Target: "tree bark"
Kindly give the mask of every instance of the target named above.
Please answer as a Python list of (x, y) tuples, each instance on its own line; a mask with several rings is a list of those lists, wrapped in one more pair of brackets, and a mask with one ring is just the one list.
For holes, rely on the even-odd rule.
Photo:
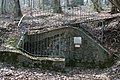
[(103, 10), (99, 0), (91, 0), (94, 6), (94, 9), (99, 13)]
[(41, 1), (39, 0), (38, 3), (39, 9), (41, 9)]
[(24, 2), (24, 4), (26, 4), (25, 0), (23, 0)]
[(60, 0), (53, 0), (53, 12), (56, 13), (63, 13), (62, 10), (60, 3)]
[(19, 0), (14, 0), (15, 5), (14, 10), (15, 8), (14, 17), (15, 18), (17, 18), (22, 16), (21, 7), (20, 9), (20, 4)]
[(44, 11), (45, 7), (44, 0), (42, 0), (42, 8)]
[(118, 0), (108, 0), (110, 1), (112, 5), (111, 10), (111, 14), (114, 14), (120, 12), (120, 1)]
[(6, 0), (2, 0), (1, 7), (1, 14), (5, 14), (7, 12), (5, 8), (6, 8)]
[(116, 6), (112, 4), (111, 10), (111, 14), (119, 13), (118, 12), (118, 10)]
[(68, 8), (70, 5), (69, 0), (66, 0)]
[(28, 6), (31, 7), (31, 0), (28, 0)]

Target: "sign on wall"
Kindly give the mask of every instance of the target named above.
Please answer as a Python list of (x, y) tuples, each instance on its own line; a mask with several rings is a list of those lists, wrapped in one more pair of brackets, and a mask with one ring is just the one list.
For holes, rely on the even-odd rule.
[(82, 43), (82, 38), (80, 37), (74, 37), (74, 41), (75, 47), (80, 47), (80, 46)]

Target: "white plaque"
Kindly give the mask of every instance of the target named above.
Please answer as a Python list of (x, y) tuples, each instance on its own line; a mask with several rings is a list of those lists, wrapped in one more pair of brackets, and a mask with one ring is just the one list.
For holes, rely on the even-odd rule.
[(80, 37), (74, 37), (74, 44), (75, 44), (79, 45), (82, 44), (82, 38)]

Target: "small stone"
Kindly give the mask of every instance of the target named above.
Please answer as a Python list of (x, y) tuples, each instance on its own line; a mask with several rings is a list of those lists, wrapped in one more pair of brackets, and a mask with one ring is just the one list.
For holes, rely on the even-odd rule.
[(53, 76), (51, 75), (53, 74), (49, 73), (48, 72), (49, 76)]
[(4, 47), (10, 49), (11, 50), (16, 49), (10, 45), (6, 45), (6, 47), (4, 44)]
[(15, 69), (16, 68), (12, 66), (11, 68), (10, 66), (11, 70)]

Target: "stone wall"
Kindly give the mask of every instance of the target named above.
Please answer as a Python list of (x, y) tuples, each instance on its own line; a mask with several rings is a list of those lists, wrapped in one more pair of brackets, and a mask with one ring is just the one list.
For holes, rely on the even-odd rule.
[[(64, 41), (65, 46), (62, 47), (67, 48), (65, 52), (64, 53), (66, 62), (66, 66), (72, 66), (89, 67), (107, 67), (111, 65), (113, 63), (112, 58), (112, 54), (111, 54), (103, 47), (94, 40), (88, 35), (84, 32), (84, 30), (73, 27), (66, 27), (64, 28), (58, 29), (42, 33), (35, 34), (31, 34), (26, 36), (24, 41), (27, 42), (31, 43), (32, 42), (37, 42), (46, 38), (49, 37), (59, 34), (64, 34), (62, 33), (66, 34), (64, 36), (66, 39)], [(73, 44), (74, 37), (82, 37), (82, 45), (81, 43), (80, 48), (75, 48), (74, 46), (74, 42)]]
[(74, 37), (82, 37), (82, 43), (80, 47), (81, 48), (76, 48), (75, 49), (74, 44), (70, 47), (72, 47), (70, 53), (71, 57), (72, 56), (69, 61), (68, 63), (72, 63), (70, 65), (82, 66), (89, 67), (107, 67), (111, 65), (113, 61), (112, 60), (112, 54), (111, 54), (103, 47), (94, 40), (81, 29), (73, 28), (67, 32), (69, 33), (67, 34), (71, 34), (72, 39)]
[(49, 69), (59, 71), (64, 70), (65, 67), (64, 66), (65, 63), (62, 61), (55, 61), (44, 59), (45, 60), (40, 60), (37, 58), (30, 56), (32, 57), (28, 57), (26, 54), (26, 53), (19, 52), (5, 51), (0, 51), (0, 62), (4, 63), (8, 63), (6, 64), (18, 67), (23, 67), (36, 68)]

